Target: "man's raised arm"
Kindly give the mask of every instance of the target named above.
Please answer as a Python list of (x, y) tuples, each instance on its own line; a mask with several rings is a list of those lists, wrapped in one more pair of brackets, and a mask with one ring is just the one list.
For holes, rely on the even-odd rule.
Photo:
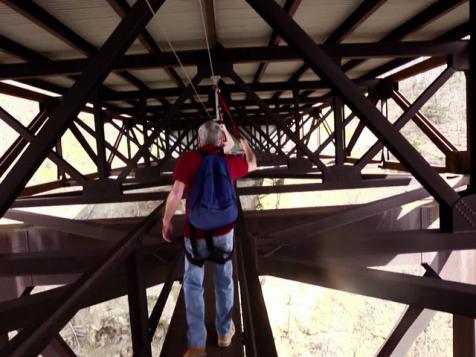
[(248, 164), (248, 172), (254, 171), (257, 167), (257, 163), (256, 156), (246, 140), (244, 139), (240, 139), (240, 145), (243, 150), (245, 154), (246, 160)]
[(223, 150), (225, 154), (231, 153), (230, 152), (234, 146), (234, 141), (232, 137), (224, 124), (220, 124), (220, 126), (224, 135), (223, 146)]

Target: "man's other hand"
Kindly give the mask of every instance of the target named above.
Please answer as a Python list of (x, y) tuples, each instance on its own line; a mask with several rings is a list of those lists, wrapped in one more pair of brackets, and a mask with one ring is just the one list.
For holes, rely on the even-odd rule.
[(173, 226), (171, 222), (172, 221), (163, 221), (162, 234), (163, 239), (167, 242), (170, 243), (172, 243), (171, 236), (171, 234), (173, 230)]
[(227, 154), (231, 151), (234, 146), (234, 141), (232, 137), (224, 124), (220, 124), (220, 127), (222, 131), (223, 135), (222, 141), (223, 149), (224, 153)]
[(257, 166), (257, 162), (256, 157), (247, 140), (241, 137), (240, 141), (240, 145), (243, 150), (245, 154), (246, 160), (248, 164), (248, 172), (250, 172), (256, 170)]

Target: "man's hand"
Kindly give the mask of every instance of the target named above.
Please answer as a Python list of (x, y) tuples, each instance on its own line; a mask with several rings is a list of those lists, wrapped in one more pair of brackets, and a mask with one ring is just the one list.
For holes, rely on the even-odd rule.
[(249, 148), (250, 149), (251, 149), (249, 144), (247, 140), (244, 138), (240, 138), (239, 140), (240, 144), (240, 146), (244, 152), (245, 151)]
[(162, 234), (164, 240), (171, 243), (171, 235), (173, 227), (171, 222), (172, 218), (175, 213), (182, 198), (185, 186), (183, 182), (176, 180), (173, 185), (172, 189), (167, 198), (164, 214), (162, 222), (163, 223)]
[(257, 164), (256, 157), (247, 140), (242, 138), (241, 140), (240, 138), (240, 145), (243, 150), (245, 154), (246, 160), (248, 164), (248, 171), (250, 172), (256, 170), (257, 166)]
[(173, 230), (173, 226), (170, 220), (168, 221), (163, 220), (163, 222), (162, 235), (164, 240), (169, 243), (172, 243), (171, 236), (171, 234)]
[(222, 141), (223, 149), (223, 150), (225, 154), (229, 153), (234, 146), (234, 141), (232, 137), (224, 124), (220, 124), (220, 127), (222, 131), (223, 135)]

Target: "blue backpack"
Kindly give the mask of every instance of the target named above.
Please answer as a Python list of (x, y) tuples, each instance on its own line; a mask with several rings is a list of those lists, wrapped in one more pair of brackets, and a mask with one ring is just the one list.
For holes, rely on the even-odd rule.
[(192, 190), (188, 196), (188, 218), (191, 225), (200, 230), (208, 231), (226, 226), (235, 222), (238, 216), (237, 201), (236, 193), (226, 161), (223, 152), (219, 154), (211, 154), (199, 151), (203, 158), (200, 168), (196, 176)]

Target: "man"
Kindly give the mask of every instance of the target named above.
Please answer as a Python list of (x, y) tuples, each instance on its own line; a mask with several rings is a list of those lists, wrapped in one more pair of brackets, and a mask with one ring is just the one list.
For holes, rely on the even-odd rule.
[[(188, 350), (183, 357), (193, 357), (206, 356), (205, 346), (206, 346), (207, 333), (204, 322), (203, 280), (204, 274), (203, 267), (192, 263), (186, 255), (185, 260), (183, 283), (188, 329), (187, 337), (188, 343)], [(223, 347), (229, 346), (235, 330), (232, 318), (232, 312), (234, 296), (234, 289), (232, 273), (232, 263), (229, 259), (224, 264), (214, 263), (214, 276), (216, 303), (216, 317), (215, 321), (218, 337), (218, 346)], [(162, 234), (165, 241), (171, 242), (170, 235), (172, 228), (171, 220), (182, 198), (184, 193), (190, 193), (194, 183), (194, 179), (200, 168), (202, 156), (198, 151), (193, 151), (184, 154), (179, 158), (173, 175), (174, 183), (167, 200), (163, 220)], [(198, 129), (198, 138), (200, 150), (209, 154), (218, 154), (223, 150), (226, 154), (233, 147), (234, 143), (225, 126), (212, 121), (207, 121)], [(239, 178), (256, 169), (256, 158), (248, 143), (244, 140), (240, 140), (240, 145), (244, 152), (245, 159), (241, 156), (224, 155), (225, 160), (233, 183)], [(193, 228), (193, 233), (196, 239), (195, 251), (201, 256), (196, 258), (190, 238), (191, 230), (187, 222), (184, 228), (184, 242), (186, 250), (191, 257), (198, 259), (208, 256), (209, 253), (205, 239), (205, 232)], [(233, 249), (233, 240), (234, 224), (213, 230), (213, 246), (221, 251), (230, 253)], [(186, 203), (186, 216), (188, 217), (188, 207)]]

